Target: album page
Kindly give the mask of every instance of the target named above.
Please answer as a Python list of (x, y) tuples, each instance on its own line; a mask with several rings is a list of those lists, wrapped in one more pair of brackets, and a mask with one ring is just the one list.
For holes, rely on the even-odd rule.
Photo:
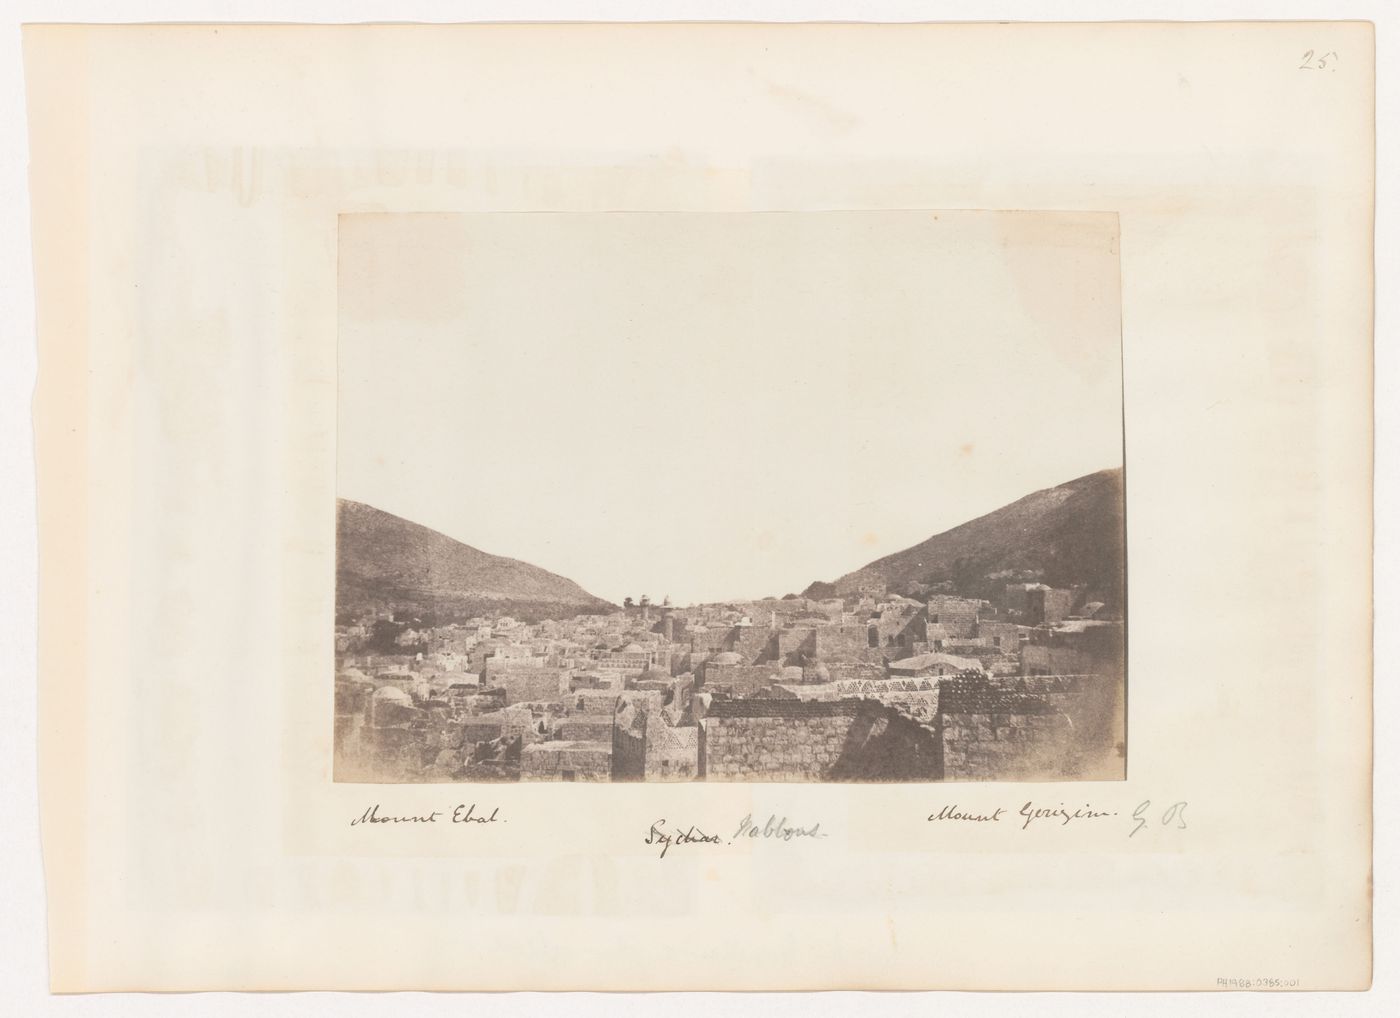
[(1371, 369), (1374, 128), (1373, 29), (1365, 23), (1113, 24), (648, 24), (32, 26), (25, 31), (40, 359), (35, 405), (41, 522), (39, 767), (53, 990), (1302, 990), (1367, 988), (1371, 970)]

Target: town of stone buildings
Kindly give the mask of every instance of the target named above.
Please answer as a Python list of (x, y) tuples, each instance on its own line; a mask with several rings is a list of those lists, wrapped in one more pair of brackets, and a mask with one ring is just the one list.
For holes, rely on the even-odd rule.
[(985, 597), (964, 596), (947, 585), (917, 597), (900, 596), (876, 581), (839, 595), (685, 606), (640, 597), (611, 612), (526, 622), (502, 613), (447, 620), (389, 603), (338, 617), (335, 640), (335, 779), (342, 781), (391, 782), (526, 781), (975, 781), (1100, 779), (1123, 777), (1124, 623), (1086, 588), (1058, 588), (1013, 578)]

